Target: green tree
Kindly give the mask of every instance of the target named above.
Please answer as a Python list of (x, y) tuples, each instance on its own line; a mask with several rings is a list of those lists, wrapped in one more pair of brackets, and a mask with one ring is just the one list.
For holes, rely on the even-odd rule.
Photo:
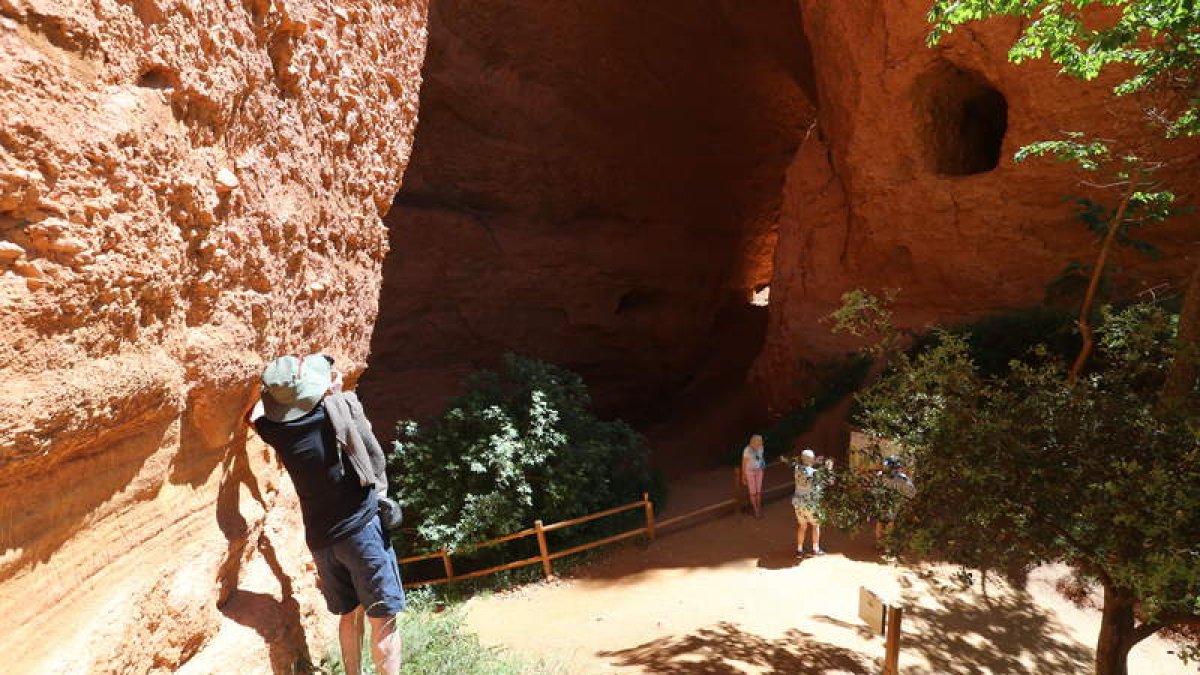
[[(909, 518), (929, 516), (938, 509), (929, 501), (950, 494), (967, 500), (966, 516), (955, 527), (930, 528), (924, 533), (968, 565), (1059, 559), (1070, 562), (1105, 585), (1105, 608), (1096, 661), (1097, 673), (1124, 673), (1128, 648), (1168, 623), (1194, 623), (1200, 610), (1197, 588), (1200, 527), (1192, 515), (1200, 501), (1183, 483), (1196, 481), (1195, 397), (1200, 331), (1200, 264), (1194, 267), (1179, 316), (1168, 322), (1160, 310), (1147, 309), (1096, 316), (1098, 293), (1112, 248), (1121, 242), (1148, 249), (1130, 235), (1134, 228), (1164, 219), (1173, 209), (1174, 195), (1153, 181), (1156, 162), (1081, 133), (1021, 148), (1016, 159), (1046, 155), (1077, 163), (1087, 177), (1081, 182), (1110, 198), (1079, 198), (1080, 218), (1100, 239), (1076, 322), (1083, 344), (1069, 368), (1042, 349), (998, 377), (980, 376), (959, 337), (941, 333), (934, 348), (913, 359), (902, 357), (883, 385), (863, 398), (867, 417), (882, 430), (889, 424), (920, 455), (924, 510), (905, 510)], [(932, 45), (960, 25), (1004, 15), (1024, 19), (1008, 57), (1015, 62), (1048, 57), (1067, 75), (1090, 81), (1114, 65), (1124, 77), (1113, 93), (1155, 92), (1147, 118), (1168, 137), (1200, 135), (1200, 6), (1193, 0), (934, 0), (929, 13)], [(1011, 494), (973, 494), (990, 482)], [(968, 534), (980, 528), (992, 530), (990, 542)], [(911, 413), (891, 406), (898, 400), (915, 407)], [(941, 508), (962, 508), (950, 499)]]
[(1097, 78), (1106, 67), (1121, 64), (1133, 73), (1117, 85), (1114, 93), (1121, 95), (1150, 89), (1165, 95), (1156, 98), (1164, 107), (1147, 111), (1157, 121), (1162, 123), (1169, 136), (1200, 134), (1200, 5), (1191, 0), (934, 0), (928, 16), (933, 28), (928, 42), (935, 44), (960, 25), (1000, 16), (1019, 17), (1026, 20), (1008, 56), (1015, 63), (1046, 57), (1058, 64), (1064, 74), (1086, 80)]
[(408, 421), (400, 422), (388, 473), (405, 504), (408, 521), (416, 524), (416, 542), (405, 542), (415, 549), (469, 549), (473, 544), (529, 527), (536, 518), (549, 522), (576, 517), (640, 499), (651, 487), (648, 447), (643, 437), (622, 421), (602, 421), (592, 413), (586, 387), (578, 375), (549, 363), (506, 354), (498, 372), (484, 371), (470, 378), (468, 392), (454, 400), (443, 414), (427, 426)]
[[(1096, 79), (1109, 66), (1119, 67), (1126, 76), (1113, 90), (1116, 95), (1153, 91), (1157, 107), (1147, 107), (1148, 121), (1161, 128), (1167, 137), (1200, 135), (1200, 3), (1189, 0), (934, 0), (927, 16), (933, 27), (928, 40), (932, 46), (960, 25), (1004, 16), (1024, 19), (1021, 30), (1009, 52), (1009, 59), (1016, 63), (1047, 57), (1060, 66), (1062, 74), (1086, 80)], [(1017, 160), (1045, 154), (1076, 163), (1086, 172), (1107, 173), (1105, 179), (1084, 182), (1093, 187), (1116, 189), (1118, 195), (1109, 206), (1088, 200), (1081, 201), (1081, 216), (1093, 219), (1101, 244), (1079, 315), (1079, 328), (1085, 344), (1070, 372), (1071, 380), (1077, 379), (1091, 353), (1092, 341), (1090, 321), (1095, 294), (1113, 243), (1126, 235), (1129, 227), (1141, 221), (1135, 212), (1142, 208), (1151, 220), (1171, 210), (1174, 195), (1153, 182), (1150, 176), (1159, 164), (1134, 152), (1112, 149), (1108, 141), (1089, 139), (1078, 131), (1064, 139), (1036, 143), (1019, 150)], [(1194, 357), (1177, 360), (1166, 394), (1182, 391), (1198, 375), (1196, 354), (1200, 352), (1200, 260), (1187, 281), (1178, 337)]]
[[(1163, 397), (1173, 364), (1178, 357), (1176, 316), (1156, 306), (1136, 305), (1120, 311), (1104, 308), (1097, 329), (1097, 364), (1073, 385), (1067, 383), (1068, 363), (1038, 345), (999, 374), (983, 375), (971, 358), (965, 336), (942, 330), (916, 354), (892, 350), (889, 370), (881, 380), (859, 394), (859, 422), (867, 432), (900, 443), (915, 472), (916, 494), (908, 499), (894, 491), (886, 496), (898, 513), (889, 544), (979, 569), (1026, 569), (1046, 562), (1065, 562), (1103, 587), (1103, 618), (1096, 651), (1095, 672), (1100, 675), (1125, 674), (1128, 651), (1138, 642), (1168, 626), (1200, 625), (1200, 415), (1194, 381), (1182, 398)], [(870, 482), (849, 474), (834, 481), (828, 497), (841, 525), (859, 524), (875, 515), (877, 495), (865, 494)], [(895, 335), (883, 312), (859, 313), (857, 325), (848, 309), (841, 324), (887, 336)], [(873, 307), (859, 292), (848, 297), (847, 307)]]

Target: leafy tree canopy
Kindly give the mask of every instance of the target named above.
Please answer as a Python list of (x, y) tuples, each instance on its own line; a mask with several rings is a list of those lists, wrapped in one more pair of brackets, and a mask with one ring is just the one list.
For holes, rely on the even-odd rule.
[(1151, 89), (1179, 94), (1173, 108), (1153, 111), (1153, 115), (1165, 126), (1169, 135), (1200, 135), (1200, 96), (1197, 77), (1200, 56), (1200, 4), (1188, 0), (935, 0), (928, 16), (933, 28), (929, 40), (934, 45), (957, 26), (998, 16), (1009, 16), (1029, 19), (1009, 53), (1010, 60), (1017, 62), (1046, 57), (1057, 63), (1065, 74), (1087, 80), (1096, 78), (1107, 67), (1114, 64), (1125, 64), (1132, 67), (1132, 74), (1115, 87), (1115, 92), (1120, 95)]
[[(838, 522), (851, 525), (877, 516), (880, 501), (899, 511), (890, 538), (892, 545), (983, 569), (1026, 569), (1045, 562), (1065, 562), (1105, 587), (1105, 613), (1128, 609), (1127, 629), (1101, 637), (1100, 651), (1113, 645), (1120, 653), (1120, 664), (1133, 644), (1167, 625), (1200, 623), (1200, 420), (1194, 387), (1181, 400), (1165, 401), (1160, 395), (1175, 358), (1176, 316), (1154, 305), (1136, 305), (1120, 310), (1104, 308), (1096, 330), (1098, 346), (1094, 366), (1072, 386), (1066, 383), (1067, 363), (1040, 344), (1000, 373), (985, 376), (971, 359), (968, 341), (962, 334), (940, 332), (918, 353), (895, 352), (886, 376), (860, 394), (859, 423), (872, 435), (898, 442), (914, 470), (915, 496), (875, 495), (870, 479), (851, 474), (834, 482), (830, 497)], [(850, 297), (846, 307), (867, 309), (852, 326), (861, 331), (886, 312), (860, 292)], [(887, 336), (895, 331), (875, 321), (874, 332)], [(1141, 622), (1134, 623), (1134, 606)]]
[(470, 378), (468, 392), (453, 401), (443, 415), (426, 426), (409, 421), (399, 422), (389, 473), (406, 506), (406, 516), (417, 524), (417, 548), (470, 549), (470, 545), (529, 527), (537, 518), (549, 522), (576, 517), (639, 499), (652, 485), (645, 439), (622, 421), (601, 421), (591, 411), (587, 390), (580, 376), (552, 364), (507, 354), (497, 372), (484, 371)]

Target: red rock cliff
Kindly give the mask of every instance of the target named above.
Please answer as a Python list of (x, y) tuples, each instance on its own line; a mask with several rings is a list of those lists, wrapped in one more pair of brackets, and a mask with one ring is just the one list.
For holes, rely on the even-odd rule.
[(385, 267), (384, 298), (363, 388), (378, 426), (389, 428), (399, 418), (436, 413), (466, 375), (509, 350), (558, 362), (583, 374), (602, 408), (640, 419), (655, 418), (663, 402), (691, 383), (710, 360), (746, 359), (714, 347), (740, 341), (756, 354), (765, 319), (746, 310), (751, 289), (768, 282), (782, 174), (814, 112), (804, 89), (812, 79), (795, 1), (669, 0), (665, 2), (569, 0), (547, 3), (507, 0), (436, 0), (430, 9), (430, 50), (422, 93), (422, 116), (410, 171), (388, 219), (394, 244)]
[[(437, 0), (431, 7), (430, 50), (411, 176), (389, 216), (393, 249), (384, 271), (385, 299), (364, 384), (379, 426), (436, 412), (465, 376), (509, 349), (559, 362), (584, 374), (604, 407), (644, 423), (668, 421), (665, 437), (684, 438), (692, 453), (721, 453), (727, 431), (766, 411), (780, 411), (810, 393), (810, 365), (853, 346), (818, 321), (853, 287), (901, 289), (897, 320), (910, 327), (1033, 304), (1073, 258), (1087, 262), (1094, 246), (1062, 198), (1080, 192), (1075, 172), (1047, 160), (1015, 166), (1011, 156), (1021, 145), (1075, 129), (1150, 145), (1149, 152), (1176, 163), (1163, 177), (1188, 199), (1194, 187), (1196, 145), (1155, 146), (1139, 111), (1148, 98), (1113, 100), (1109, 80), (1085, 84), (1060, 76), (1045, 62), (1014, 66), (1005, 58), (1017, 26), (1001, 21), (962, 29), (935, 50), (926, 47), (928, 0), (815, 0), (532, 3), (527, 0)], [(1120, 264), (1126, 289), (1169, 288), (1186, 263), (1193, 217), (1150, 235), (1169, 254), (1162, 262), (1123, 253)], [(748, 301), (751, 290), (770, 283), (769, 327)]]
[(381, 263), (388, 244), (381, 219), (397, 189), (410, 151), (425, 38), (425, 0), (249, 0), (245, 2), (0, 0), (0, 381), (0, 628), (5, 672), (244, 672), (286, 668), (328, 646), (327, 622), (306, 563), (294, 495), (271, 454), (237, 423), (265, 356), (325, 348), (353, 369), (362, 368), (376, 312)]
[[(777, 410), (801, 400), (809, 365), (851, 346), (844, 336), (834, 336), (820, 319), (838, 306), (841, 293), (856, 288), (900, 290), (895, 320), (910, 328), (1038, 303), (1045, 295), (1047, 286), (1073, 259), (1090, 266), (1097, 244), (1078, 222), (1064, 196), (1087, 194), (1076, 169), (1047, 159), (1014, 164), (1013, 155), (1024, 144), (1057, 137), (1060, 131), (1086, 131), (1169, 163), (1159, 178), (1194, 205), (1200, 145), (1181, 141), (1166, 144), (1146, 124), (1142, 109), (1153, 103), (1152, 95), (1114, 99), (1110, 92), (1115, 76), (1086, 84), (1061, 75), (1047, 62), (1013, 65), (1005, 57), (1019, 27), (1003, 20), (962, 28), (937, 48), (927, 48), (926, 0), (825, 2), (801, 0), (804, 27), (812, 46), (819, 115), (787, 172), (780, 215), (767, 340), (755, 369), (755, 381), (766, 390), (768, 404)], [(1125, 249), (1119, 252), (1117, 283), (1127, 291), (1176, 292), (1195, 252), (1194, 216), (1179, 219), (1145, 234), (1167, 254), (1160, 261)]]

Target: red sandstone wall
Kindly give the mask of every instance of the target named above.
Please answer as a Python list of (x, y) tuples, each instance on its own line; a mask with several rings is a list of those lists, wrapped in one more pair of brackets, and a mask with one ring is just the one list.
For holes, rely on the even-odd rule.
[[(787, 172), (775, 259), (767, 342), (754, 374), (775, 411), (795, 402), (804, 391), (806, 364), (845, 350), (852, 344), (819, 321), (837, 306), (841, 293), (854, 288), (900, 288), (897, 321), (916, 328), (933, 321), (952, 321), (996, 310), (1026, 306), (1042, 300), (1047, 284), (1074, 259), (1089, 264), (1096, 246), (1061, 199), (1083, 191), (1073, 170), (1049, 160), (1014, 165), (1012, 154), (1024, 144), (1053, 137), (1061, 130), (1081, 130), (1143, 146), (1143, 151), (1173, 164), (1162, 176), (1184, 199), (1196, 203), (1200, 148), (1196, 143), (1165, 145), (1141, 124), (1140, 108), (1152, 98), (1112, 99), (1111, 80), (1085, 84), (1058, 75), (1049, 63), (1011, 65), (1004, 56), (1017, 31), (1013, 23), (996, 22), (962, 29), (935, 50), (924, 46), (926, 0), (849, 0), (834, 2), (801, 0), (805, 31), (811, 43), (819, 100), (818, 124), (805, 140)], [(957, 81), (953, 68), (976, 74), (1007, 98), (1008, 126), (996, 169), (971, 175), (942, 175), (933, 156), (947, 119), (936, 110)], [(1168, 254), (1161, 262), (1124, 250), (1118, 260), (1120, 284), (1133, 291), (1179, 280), (1195, 250), (1194, 215), (1147, 235)]]
[(7, 672), (245, 672), (285, 667), (328, 646), (328, 621), (318, 604), (293, 492), (268, 451), (236, 423), (265, 356), (322, 347), (361, 369), (375, 316), (386, 232), (380, 220), (399, 186), (410, 150), (425, 40), (425, 0), (344, 0), (336, 5), (310, 0), (197, 1), (193, 0), (0, 0), (0, 341), (0, 648)]

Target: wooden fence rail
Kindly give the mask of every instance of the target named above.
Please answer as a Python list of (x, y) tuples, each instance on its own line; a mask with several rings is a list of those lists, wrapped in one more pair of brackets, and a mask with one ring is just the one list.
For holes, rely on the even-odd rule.
[[(645, 535), (649, 540), (653, 540), (657, 532), (695, 518), (725, 510), (737, 511), (742, 499), (737, 497), (704, 507), (660, 521), (655, 520), (654, 506), (645, 492), (642, 500), (576, 518), (545, 525), (538, 519), (532, 527), (483, 542), (472, 547), (476, 550), (513, 540), (533, 536), (537, 538), (539, 554), (529, 558), (463, 574), (456, 574), (451, 559), (452, 553), (443, 548), (436, 552), (400, 558), (397, 563), (403, 564), (435, 559), (441, 559), (445, 576), (440, 578), (404, 583), (405, 588), (459, 581), (535, 564), (541, 563), (545, 578), (553, 577), (553, 560), (634, 537)], [(645, 525), (641, 527), (559, 551), (550, 552), (544, 533), (641, 508), (645, 512)], [(794, 487), (791, 481), (763, 489), (764, 499)]]
[[(443, 563), (444, 577), (435, 579), (404, 583), (405, 588), (463, 580), (539, 563), (543, 565), (543, 573), (548, 578), (553, 576), (553, 560), (643, 534), (654, 539), (653, 504), (645, 492), (642, 500), (580, 517), (547, 525), (538, 520), (533, 527), (477, 544), (472, 549), (478, 549), (525, 537), (537, 536), (539, 555), (521, 560), (463, 574), (455, 574), (450, 553), (444, 547), (437, 552), (400, 558), (398, 562), (402, 564), (440, 558)], [(545, 533), (635, 509), (643, 509), (646, 515), (646, 525), (632, 530), (557, 552), (550, 552), (546, 539)]]

